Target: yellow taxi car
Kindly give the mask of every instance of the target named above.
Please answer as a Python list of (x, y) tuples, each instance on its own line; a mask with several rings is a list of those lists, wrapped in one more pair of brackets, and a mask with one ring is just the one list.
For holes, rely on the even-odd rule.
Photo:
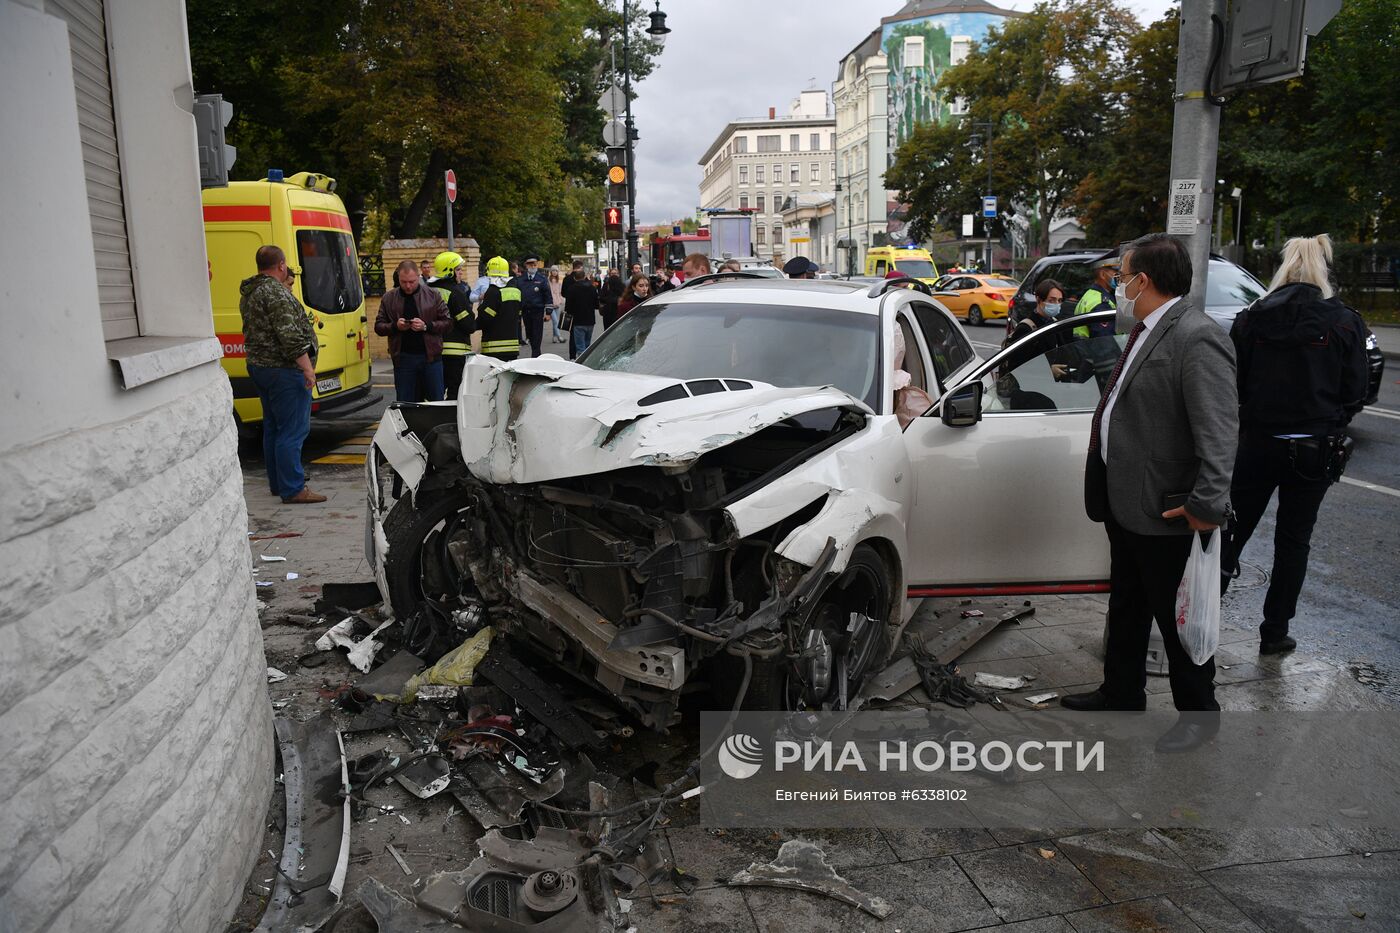
[(985, 322), (1007, 318), (1009, 306), (1018, 288), (1018, 283), (1002, 276), (984, 274), (958, 273), (943, 276), (934, 285), (940, 301), (958, 318), (972, 325), (980, 325)]

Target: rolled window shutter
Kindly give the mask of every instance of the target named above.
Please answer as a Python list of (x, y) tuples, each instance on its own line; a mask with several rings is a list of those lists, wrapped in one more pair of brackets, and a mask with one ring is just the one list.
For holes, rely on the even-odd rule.
[(127, 234), (114, 107), (111, 88), (104, 0), (45, 0), (46, 12), (66, 21), (68, 26), (88, 203), (91, 220), (100, 308), (105, 340), (139, 336), (132, 269)]

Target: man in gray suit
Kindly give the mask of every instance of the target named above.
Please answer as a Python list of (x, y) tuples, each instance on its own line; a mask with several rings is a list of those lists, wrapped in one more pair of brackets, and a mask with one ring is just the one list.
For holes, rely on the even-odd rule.
[[(1110, 620), (1102, 686), (1093, 692), (1063, 697), (1063, 706), (1079, 710), (1142, 710), (1145, 706), (1145, 657), (1153, 618), (1161, 631), (1168, 657), (1173, 698), (1178, 711), (1216, 711), (1213, 658), (1195, 666), (1181, 647), (1175, 628), (1175, 597), (1191, 547), (1191, 533), (1216, 530), (1225, 523), (1238, 434), (1238, 411), (1234, 351), (1224, 332), (1184, 296), (1191, 290), (1192, 266), (1184, 245), (1163, 233), (1135, 240), (1124, 253), (1116, 301), (1121, 315), (1129, 313), (1136, 322), (1095, 413), (1086, 472), (1085, 498), (1088, 517), (1105, 524), (1111, 547)], [(1203, 738), (1196, 734), (1175, 736), (1188, 747)]]

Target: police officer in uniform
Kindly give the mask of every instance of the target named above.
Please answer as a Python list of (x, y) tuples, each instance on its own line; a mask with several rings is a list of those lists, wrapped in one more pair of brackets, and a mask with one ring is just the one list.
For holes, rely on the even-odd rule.
[(490, 283), (481, 299), (477, 312), (477, 323), (482, 333), (480, 349), (481, 353), (505, 362), (516, 360), (520, 350), (520, 333), (522, 298), (521, 290), (511, 282), (510, 267), (506, 259), (497, 255), (486, 264), (486, 275)]
[[(1096, 311), (1116, 310), (1114, 299), (1115, 280), (1120, 260), (1116, 255), (1107, 255), (1090, 264), (1094, 274), (1094, 281), (1087, 288), (1072, 311), (1075, 316), (1086, 314)], [(1073, 334), (1076, 338), (1087, 339), (1091, 337), (1112, 336), (1114, 331), (1114, 324), (1110, 320), (1074, 328)]]
[(440, 294), (447, 306), (452, 322), (451, 328), (444, 338), (442, 356), (446, 399), (455, 400), (458, 396), (461, 379), (467, 356), (471, 354), (471, 335), (477, 325), (469, 288), (461, 279), (466, 270), (464, 258), (455, 252), (445, 251), (437, 255), (434, 262), (434, 277), (426, 283)]

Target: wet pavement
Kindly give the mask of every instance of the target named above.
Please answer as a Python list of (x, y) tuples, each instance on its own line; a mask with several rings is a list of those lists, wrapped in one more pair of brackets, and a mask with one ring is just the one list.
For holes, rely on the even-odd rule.
[[(1025, 827), (1014, 830), (722, 830), (703, 827), (691, 802), (674, 809), (663, 831), (666, 848), (697, 887), (688, 897), (665, 888), (633, 898), (627, 920), (639, 931), (949, 931), (995, 929), (1009, 933), (1120, 931), (1400, 930), (1400, 833), (1335, 827), (1229, 833), (1148, 828), (1091, 832), (1057, 822), (1052, 801), (1027, 799)], [(1252, 625), (1262, 597), (1270, 528), (1266, 523), (1247, 557), (1253, 568), (1227, 598), (1217, 684), (1225, 709), (1395, 709), (1397, 657), (1393, 607), (1400, 605), (1395, 517), (1400, 500), (1348, 485), (1330, 494), (1315, 538), (1314, 563), (1296, 630), (1301, 650), (1281, 658), (1260, 658)], [(369, 580), (364, 556), (362, 471), (355, 463), (313, 461), (342, 450), (351, 456), (378, 416), (370, 409), (357, 420), (316, 425), (306, 448), (311, 486), (331, 498), (320, 506), (288, 506), (268, 495), (256, 450), (244, 449), (245, 491), (254, 535), (299, 534), (252, 542), (257, 578), (274, 584), (258, 589), (268, 663), (290, 675), (268, 691), (287, 711), (304, 715), (327, 704), (320, 688), (359, 678), (339, 652), (315, 668), (299, 664), (325, 626), (315, 626), (312, 605), (324, 583)], [(1098, 683), (1104, 597), (1052, 597), (1032, 599), (1035, 615), (996, 630), (962, 657), (963, 673), (1033, 674), (1036, 679), (1021, 694), (1089, 689)], [(408, 894), (432, 872), (463, 867), (475, 854), (480, 828), (446, 795), (421, 802), (393, 786), (376, 799), (401, 807), (405, 821), (388, 814), (354, 824), (348, 893), (369, 877)], [(726, 887), (722, 881), (752, 863), (771, 862), (783, 840), (814, 841), (851, 885), (890, 901), (895, 911), (883, 922), (826, 897), (786, 890)], [(655, 763), (662, 779), (687, 764), (695, 752), (694, 727), (687, 725), (664, 737), (641, 731), (612, 749), (617, 761)], [(1384, 417), (1359, 424), (1356, 474), (1384, 479), (1389, 466), (1370, 459), (1396, 442)], [(274, 861), (265, 854), (254, 869), (235, 929), (252, 929), (261, 913)], [(264, 850), (281, 852), (281, 785), (276, 787)], [(341, 932), (375, 929), (367, 915), (351, 908), (329, 927)], [(1171, 708), (1166, 678), (1149, 678), (1149, 708)], [(989, 616), (1022, 607), (1020, 599), (976, 601)], [(396, 743), (371, 733), (354, 741), (350, 754)], [(928, 601), (923, 611), (960, 612), (962, 600)], [(405, 858), (407, 874), (386, 851), (389, 843)], [(390, 382), (383, 366), (373, 382)], [(902, 702), (919, 704), (917, 689)]]

